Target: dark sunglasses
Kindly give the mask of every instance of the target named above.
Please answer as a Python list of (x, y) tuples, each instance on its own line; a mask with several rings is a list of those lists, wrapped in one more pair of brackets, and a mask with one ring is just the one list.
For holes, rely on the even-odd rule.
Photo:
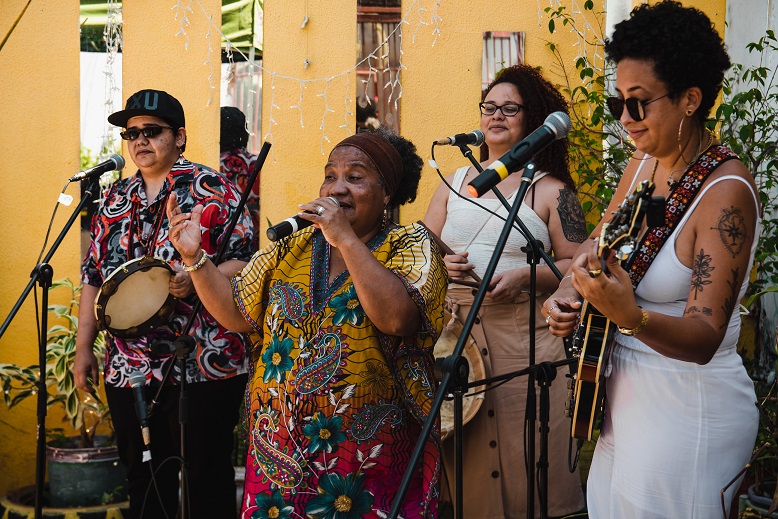
[(163, 129), (168, 129), (175, 130), (171, 127), (167, 126), (149, 126), (138, 130), (138, 129), (125, 130), (125, 131), (119, 133), (120, 137), (124, 140), (132, 141), (138, 138), (142, 134), (145, 138), (149, 138), (154, 137), (162, 133)]
[(605, 100), (609, 110), (615, 119), (620, 120), (625, 104), (630, 117), (635, 121), (642, 121), (645, 117), (645, 106), (671, 95), (671, 91), (666, 94), (648, 101), (643, 101), (633, 97), (625, 99), (614, 97), (609, 97)]
[(482, 115), (489, 116), (494, 114), (499, 109), (505, 117), (511, 117), (516, 115), (521, 110), (526, 108), (524, 105), (511, 103), (500, 106), (490, 102), (483, 102), (478, 104)]

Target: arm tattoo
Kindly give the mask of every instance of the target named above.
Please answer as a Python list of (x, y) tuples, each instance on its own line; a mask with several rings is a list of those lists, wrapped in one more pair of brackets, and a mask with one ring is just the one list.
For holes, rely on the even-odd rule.
[(713, 282), (707, 278), (711, 278), (711, 272), (716, 269), (710, 265), (711, 261), (711, 256), (704, 253), (702, 248), (693, 263), (691, 285), (694, 290), (694, 299), (696, 300), (699, 292), (702, 292), (705, 285), (708, 285)]
[(585, 219), (580, 203), (574, 191), (568, 187), (559, 190), (559, 197), (557, 198), (558, 206), (557, 210), (561, 223), (563, 234), (568, 241), (576, 243), (583, 243), (588, 237)]
[(739, 269), (735, 269), (731, 270), (732, 276), (732, 281), (726, 281), (730, 288), (730, 294), (721, 307), (724, 312), (725, 319), (723, 323), (720, 327), (720, 329), (726, 328), (728, 325), (732, 314), (737, 303), (738, 291), (739, 293), (737, 280), (738, 282)]
[(701, 313), (706, 316), (712, 316), (713, 312), (712, 308), (707, 307), (703, 307), (701, 310), (699, 307), (692, 305), (694, 306), (689, 307), (685, 312), (685, 314), (700, 313)]
[(724, 245), (731, 255), (733, 259), (741, 252), (748, 237), (745, 220), (740, 209), (733, 206), (729, 209), (723, 209), (721, 216), (717, 223), (716, 227), (710, 228), (717, 230)]

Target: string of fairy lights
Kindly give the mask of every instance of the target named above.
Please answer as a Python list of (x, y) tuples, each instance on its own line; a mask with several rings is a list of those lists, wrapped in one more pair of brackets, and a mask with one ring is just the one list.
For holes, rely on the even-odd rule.
[[(323, 107), (318, 117), (321, 154), (325, 154), (325, 147), (330, 141), (330, 116), (335, 113), (333, 97), (342, 97), (336, 92), (342, 92), (343, 118), (337, 129), (351, 135), (354, 101), (351, 97), (352, 79), (360, 68), (367, 68), (366, 78), (360, 79), (366, 92), (374, 78), (389, 77), (388, 81), (378, 87), (384, 89), (396, 110), (403, 93), (402, 74), (405, 70), (403, 42), (409, 25), (414, 27), (409, 43), (415, 44), (420, 31), (430, 30), (433, 47), (441, 35), (442, 18), (440, 14), (441, 0), (412, 0), (407, 7), (402, 17), (367, 56), (352, 67), (326, 77), (301, 78), (275, 70), (269, 70), (251, 53), (247, 55), (227, 38), (212, 15), (199, 0), (178, 0), (170, 9), (177, 25), (176, 36), (182, 37), (184, 49), (189, 50), (191, 20), (195, 16), (203, 16), (207, 21), (207, 30), (204, 36), (208, 43), (204, 66), (208, 67), (207, 79), (210, 93), (207, 104), (212, 104), (219, 71), (216, 64), (221, 64), (221, 44), (223, 40), (230, 73), (221, 81), (230, 81), (235, 64), (235, 54), (239, 54), (249, 68), (250, 74), (269, 80), (269, 102), (266, 106), (268, 124), (262, 139), (274, 144), (274, 131), (283, 123), (280, 114), (285, 111), (276, 101), (276, 90), (284, 83), (295, 83), (298, 92), (297, 101), (287, 109), (297, 112), (295, 119), (301, 128), (305, 128), (307, 115), (303, 107), (307, 96), (313, 95), (323, 100)], [(579, 56), (587, 59), (595, 66), (604, 64), (601, 48), (601, 32), (596, 29), (590, 18), (595, 18), (595, 12), (581, 8), (578, 0), (538, 0), (538, 24), (542, 24), (548, 8), (555, 11), (564, 5), (577, 22), (571, 25), (578, 38), (574, 45), (579, 48)], [(122, 47), (122, 27), (121, 4), (119, 0), (108, 0), (108, 17), (104, 33), (108, 52), (108, 63), (106, 67), (106, 116), (114, 110), (113, 99), (119, 91), (111, 67)], [(399, 44), (399, 62), (393, 71), (388, 59), (388, 43), (396, 34)], [(252, 133), (254, 110), (246, 110), (247, 128)], [(305, 15), (299, 30), (305, 31), (309, 20), (308, 3), (305, 2)], [(112, 132), (106, 124), (103, 150), (111, 143)], [(257, 89), (252, 86), (249, 91), (251, 101), (257, 94)], [(307, 69), (311, 61), (307, 56), (303, 67)], [(343, 80), (343, 88), (335, 84)], [(219, 44), (212, 43), (218, 37)]]
[[(263, 73), (270, 79), (270, 101), (268, 107), (268, 129), (262, 138), (272, 144), (274, 139), (274, 129), (281, 124), (277, 114), (283, 110), (276, 102), (275, 90), (280, 82), (297, 83), (299, 95), (296, 103), (288, 108), (297, 111), (300, 128), (305, 128), (304, 100), (310, 89), (315, 95), (323, 100), (324, 106), (319, 118), (320, 144), (322, 155), (330, 139), (328, 132), (328, 116), (336, 112), (332, 107), (332, 84), (342, 79), (345, 85), (343, 96), (343, 122), (337, 127), (348, 135), (352, 133), (350, 119), (354, 114), (352, 109), (354, 102), (350, 96), (352, 76), (356, 76), (357, 69), (366, 66), (368, 73), (366, 79), (361, 80), (367, 90), (373, 77), (382, 77), (384, 73), (390, 78), (382, 87), (388, 91), (396, 111), (402, 92), (401, 72), (408, 69), (403, 62), (404, 51), (402, 47), (404, 26), (412, 24), (411, 19), (417, 23), (410, 43), (415, 43), (419, 32), (425, 27), (430, 28), (434, 46), (441, 34), (442, 19), (440, 15), (441, 0), (431, 0), (423, 5), (423, 0), (414, 0), (407, 8), (402, 18), (375, 48), (363, 59), (350, 68), (326, 77), (301, 78), (265, 68), (253, 55), (253, 50), (248, 56), (232, 43), (199, 0), (177, 0), (171, 9), (178, 28), (176, 35), (182, 37), (184, 49), (189, 50), (191, 17), (197, 15), (195, 8), (207, 19), (207, 30), (205, 37), (208, 43), (207, 55), (204, 64), (209, 70), (207, 77), (210, 95), (207, 104), (212, 104), (216, 86), (215, 80), (217, 72), (214, 63), (214, 53), (220, 63), (221, 44), (216, 51), (212, 43), (215, 35), (225, 42), (225, 54), (230, 66), (228, 75), (223, 81), (231, 81), (235, 63), (234, 54), (239, 54), (248, 65), (252, 74), (259, 75)], [(119, 0), (109, 0), (105, 36), (108, 54), (106, 69), (106, 117), (114, 111), (113, 99), (118, 88), (111, 66), (115, 61), (122, 46), (122, 27), (121, 4)], [(396, 34), (400, 45), (397, 71), (391, 70), (388, 60), (388, 42)], [(106, 124), (102, 148), (104, 154), (115, 138), (115, 131)], [(252, 132), (254, 110), (247, 110), (247, 129)], [(307, 10), (300, 30), (305, 30), (309, 19)], [(251, 100), (257, 95), (257, 89), (249, 88)], [(311, 62), (307, 57), (303, 68), (307, 69)]]

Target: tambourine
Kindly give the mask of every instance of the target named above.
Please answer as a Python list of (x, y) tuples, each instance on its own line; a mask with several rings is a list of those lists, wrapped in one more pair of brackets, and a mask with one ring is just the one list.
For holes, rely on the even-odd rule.
[(98, 328), (109, 332), (118, 338), (136, 338), (146, 334), (168, 321), (175, 308), (178, 299), (169, 293), (169, 283), (173, 270), (164, 260), (148, 256), (144, 256), (124, 263), (108, 276), (100, 289), (95, 301), (95, 312)]
[[(444, 309), (444, 320), (446, 324), (434, 348), (434, 354), (435, 358), (447, 357), (453, 352), (461, 334), (462, 326), (458, 319), (453, 318), (448, 309)], [(485, 378), (485, 367), (475, 339), (470, 334), (462, 354), (467, 360), (470, 367), (467, 381), (471, 383)], [(441, 426), (441, 437), (443, 440), (454, 433), (454, 405), (453, 400), (444, 400), (440, 410)], [(463, 425), (469, 422), (477, 413), (480, 408), (484, 398), (484, 393), (474, 395), (465, 395), (462, 401), (463, 413)], [(484, 386), (469, 389), (468, 393), (483, 391)]]

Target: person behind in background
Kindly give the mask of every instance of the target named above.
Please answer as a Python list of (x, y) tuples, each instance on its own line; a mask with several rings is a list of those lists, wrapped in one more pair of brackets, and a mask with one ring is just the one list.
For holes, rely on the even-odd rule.
[[(255, 345), (252, 355), (253, 371), (249, 394), (249, 444), (242, 517), (385, 517), (390, 509), (429, 410), (434, 389), (433, 348), (443, 324), (442, 304), (446, 285), (444, 265), (426, 229), (418, 224), (399, 226), (388, 219), (390, 209), (414, 200), (423, 164), (412, 143), (394, 134), (364, 132), (344, 139), (329, 153), (318, 198), (299, 206), (302, 218), (314, 224), (262, 249), (232, 281), (208, 261), (192, 275), (198, 294), (208, 309), (231, 330), (249, 332)], [(428, 438), (401, 510), (402, 517), (436, 517), (440, 463), (438, 435)], [(171, 239), (186, 262), (202, 262), (199, 207), (187, 212), (171, 198), (167, 210), (173, 226)]]
[(375, 101), (370, 99), (366, 94), (358, 98), (356, 106), (356, 131), (357, 133), (365, 131), (378, 131), (382, 126), (377, 114), (377, 109)]
[[(246, 190), (248, 182), (253, 171), (258, 155), (248, 152), (247, 145), (249, 136), (246, 126), (246, 118), (244, 113), (236, 107), (220, 107), (220, 171), (237, 186), (241, 194)], [(246, 203), (246, 207), (250, 212), (254, 227), (257, 247), (259, 243), (260, 180), (258, 174)]]
[[(131, 518), (175, 517), (178, 505), (180, 440), (178, 400), (180, 373), (177, 364), (149, 420), (151, 463), (144, 462), (141, 426), (135, 410), (130, 378), (140, 372), (145, 379), (146, 402), (151, 402), (170, 363), (176, 360), (168, 345), (179, 336), (197, 301), (190, 273), (198, 264), (185, 262), (169, 241), (169, 226), (164, 205), (170, 197), (188, 211), (197, 206), (206, 239), (201, 247), (212, 256), (225, 239), (229, 242), (219, 270), (228, 276), (240, 271), (254, 251), (253, 227), (247, 211), (242, 214), (231, 236), (224, 233), (240, 198), (236, 188), (219, 173), (183, 158), (187, 140), (184, 111), (179, 101), (162, 90), (141, 90), (128, 98), (125, 109), (108, 116), (109, 123), (126, 128), (121, 135), (138, 170), (135, 174), (111, 185), (91, 222), (91, 243), (82, 266), (82, 302), (94, 301), (104, 280), (130, 260), (146, 256), (161, 258), (175, 270), (169, 281), (169, 292), (179, 299), (168, 323), (143, 336), (128, 340), (108, 334), (104, 368), (105, 388), (121, 460), (127, 468)], [(188, 421), (186, 433), (188, 508), (190, 518), (236, 517), (234, 473), (231, 458), (233, 434), (246, 384), (246, 336), (223, 329), (206, 309), (197, 312), (190, 332), (197, 344), (187, 367)], [(73, 376), (78, 389), (92, 392), (99, 381), (99, 366), (92, 349), (98, 330), (93, 305), (81, 304)], [(145, 294), (137, 294), (139, 306)]]
[(627, 273), (610, 254), (604, 268), (598, 256), (599, 225), (575, 255), (569, 276), (543, 305), (553, 333), (561, 337), (573, 332), (584, 298), (619, 328), (605, 371), (607, 391), (604, 420), (586, 485), (590, 518), (722, 518), (722, 497), (728, 508), (740, 483), (720, 492), (748, 462), (757, 435), (758, 419), (754, 389), (736, 349), (740, 328), (738, 304), (746, 291), (761, 223), (757, 190), (749, 170), (704, 126), (730, 64), (723, 42), (706, 14), (669, 1), (635, 8), (629, 18), (617, 24), (604, 49), (616, 66), (616, 94), (607, 100), (610, 111), (621, 122), (637, 150), (627, 166), (605, 215), (609, 214), (644, 181), (656, 182), (655, 195), (666, 197), (665, 225), (642, 231), (637, 255)]
[[(487, 392), (479, 411), (464, 428), (463, 449), (464, 488), (464, 516), (495, 519), (526, 517), (527, 501), (525, 460), (524, 421), (527, 398), (527, 378), (518, 377)], [(464, 323), (471, 309), (475, 291), (459, 284), (472, 268), (481, 277), (490, 260), (508, 212), (492, 192), (475, 200), (467, 192), (467, 184), (479, 174), (473, 167), (462, 167), (446, 179), (454, 191), (442, 183), (434, 194), (424, 219), (425, 224), (455, 252), (444, 257), (451, 282), (446, 299), (446, 306), (454, 318)], [(514, 229), (502, 254), (489, 291), (478, 313), (478, 320), (471, 332), (480, 350), (487, 378), (527, 368), (529, 364), (529, 268), (523, 247), (527, 244), (526, 238)], [(537, 171), (519, 210), (519, 217), (547, 253), (553, 253), (557, 268), (566, 270), (573, 253), (586, 236), (585, 220), (568, 167), (567, 140), (556, 141), (534, 157)], [(484, 133), (488, 156), (481, 166), (486, 168), (541, 125), (550, 113), (567, 110), (564, 98), (536, 69), (526, 65), (517, 65), (502, 70), (486, 90), (480, 107), (481, 115), (480, 129)], [(582, 509), (583, 501), (579, 475), (567, 469), (567, 451), (570, 428), (563, 412), (568, 390), (561, 375), (551, 386), (548, 492), (548, 512), (553, 517)], [(536, 363), (565, 359), (563, 341), (551, 335), (539, 312), (545, 295), (536, 301), (535, 357)], [(541, 263), (537, 269), (537, 294), (550, 294), (560, 283), (549, 267)], [(518, 171), (496, 186), (509, 202), (513, 203), (522, 178)], [(443, 449), (447, 480), (452, 494), (454, 490), (453, 441), (446, 441)]]

